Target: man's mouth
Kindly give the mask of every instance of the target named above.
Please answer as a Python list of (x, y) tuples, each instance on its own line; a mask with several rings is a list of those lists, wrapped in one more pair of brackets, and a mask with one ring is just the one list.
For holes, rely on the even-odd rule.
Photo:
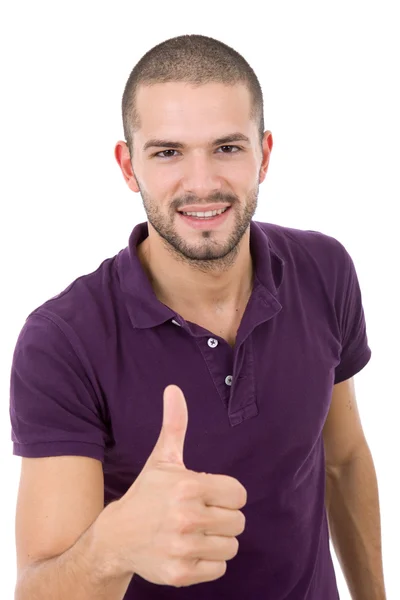
[(177, 211), (184, 215), (187, 216), (200, 219), (211, 219), (227, 211), (230, 207), (225, 207), (225, 208), (213, 211), (209, 211), (203, 212), (201, 211), (191, 212)]
[(228, 217), (231, 207), (231, 206), (219, 210), (211, 211), (200, 211), (192, 212), (194, 211), (187, 212), (177, 211), (183, 222), (194, 228), (200, 229), (215, 228), (223, 224)]

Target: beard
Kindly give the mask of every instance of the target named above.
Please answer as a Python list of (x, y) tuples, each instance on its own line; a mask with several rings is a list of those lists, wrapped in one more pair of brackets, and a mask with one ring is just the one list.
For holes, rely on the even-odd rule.
[(184, 196), (173, 200), (167, 214), (162, 213), (155, 201), (146, 193), (136, 177), (148, 221), (160, 237), (166, 250), (173, 255), (174, 259), (183, 262), (200, 271), (205, 272), (228, 270), (234, 263), (240, 249), (240, 242), (248, 229), (257, 207), (259, 184), (248, 193), (243, 204), (237, 196), (217, 192), (202, 200), (202, 203), (223, 202), (231, 204), (230, 211), (232, 211), (227, 220), (231, 220), (226, 238), (221, 240), (221, 234), (216, 236), (214, 230), (197, 230), (198, 238), (195, 242), (182, 236), (176, 228), (177, 208), (190, 203), (197, 204), (201, 200), (193, 195)]

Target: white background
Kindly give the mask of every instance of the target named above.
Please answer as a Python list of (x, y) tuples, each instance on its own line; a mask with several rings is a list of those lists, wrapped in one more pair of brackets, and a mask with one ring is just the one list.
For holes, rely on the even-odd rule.
[[(146, 218), (139, 193), (134, 195), (126, 185), (113, 155), (115, 142), (123, 137), (120, 103), (125, 83), (132, 68), (145, 52), (163, 40), (180, 34), (199, 33), (220, 39), (240, 52), (255, 70), (263, 90), (265, 102), (265, 128), (271, 130), (275, 141), (267, 178), (260, 188), (259, 204), (255, 219), (292, 227), (322, 231), (339, 239), (352, 255), (359, 276), (372, 358), (367, 367), (355, 377), (358, 402), (364, 429), (374, 460), (379, 482), (386, 589), (389, 599), (400, 598), (398, 581), (399, 497), (399, 240), (398, 236), (400, 104), (399, 83), (400, 44), (397, 2), (309, 2), (192, 2), (74, 1), (69, 3), (13, 1), (0, 14), (1, 104), (0, 180), (2, 277), (0, 458), (1, 462), (1, 597), (12, 599), (16, 574), (14, 531), (15, 506), (21, 459), (12, 455), (8, 400), (11, 360), (17, 336), (28, 314), (79, 276), (95, 270), (103, 260), (126, 246), (131, 229)], [(351, 598), (332, 547), (341, 600)]]

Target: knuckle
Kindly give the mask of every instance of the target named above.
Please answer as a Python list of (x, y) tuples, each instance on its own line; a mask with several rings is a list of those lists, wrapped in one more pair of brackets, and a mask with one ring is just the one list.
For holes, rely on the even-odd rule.
[(190, 574), (187, 567), (186, 567), (181, 564), (178, 564), (170, 568), (169, 573), (168, 580), (170, 585), (174, 587), (182, 587), (188, 584)]
[(231, 557), (232, 558), (237, 555), (239, 548), (239, 543), (237, 539), (236, 538), (232, 538)]
[(186, 558), (191, 554), (192, 549), (185, 538), (181, 536), (174, 536), (171, 542), (169, 550), (169, 554), (173, 557), (179, 559)]
[(242, 533), (245, 529), (246, 523), (246, 519), (245, 515), (241, 512), (239, 512), (238, 523), (238, 528), (239, 530), (238, 535)]
[(181, 541), (180, 537), (176, 536), (175, 535), (169, 543), (168, 550), (169, 555), (173, 558), (180, 558), (181, 554)]
[(195, 529), (196, 525), (195, 519), (192, 515), (185, 513), (181, 512), (176, 515), (174, 528), (177, 533), (182, 534), (191, 533)]
[(241, 501), (240, 500), (241, 507), (245, 506), (247, 503), (247, 489), (242, 486), (240, 497)]
[(200, 483), (194, 479), (190, 478), (186, 478), (181, 480), (176, 484), (175, 495), (176, 499), (180, 500), (190, 498), (199, 494), (200, 490)]

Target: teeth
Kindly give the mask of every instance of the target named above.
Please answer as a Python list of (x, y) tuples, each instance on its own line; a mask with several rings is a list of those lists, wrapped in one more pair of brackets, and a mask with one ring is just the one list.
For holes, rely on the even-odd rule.
[(182, 210), (182, 214), (190, 216), (193, 216), (202, 218), (209, 217), (221, 214), (226, 211), (229, 207), (225, 207), (225, 208), (217, 210), (204, 212), (183, 212)]

